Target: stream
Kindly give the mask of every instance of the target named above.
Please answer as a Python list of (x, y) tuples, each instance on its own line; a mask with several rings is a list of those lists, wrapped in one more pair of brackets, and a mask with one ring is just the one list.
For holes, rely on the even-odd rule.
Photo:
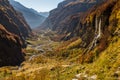
[[(37, 55), (35, 52), (35, 54), (29, 57), (28, 61), (30, 61), (35, 58), (45, 53), (47, 52), (45, 51), (53, 51), (53, 49), (50, 45), (54, 44), (54, 41), (49, 40), (51, 39), (46, 40), (48, 39), (44, 40), (45, 41), (41, 44), (33, 45), (27, 45), (30, 47), (35, 50), (39, 52)], [(38, 38), (37, 41), (41, 41), (43, 39)], [(46, 36), (41, 35), (42, 37), (40, 38), (44, 38)]]

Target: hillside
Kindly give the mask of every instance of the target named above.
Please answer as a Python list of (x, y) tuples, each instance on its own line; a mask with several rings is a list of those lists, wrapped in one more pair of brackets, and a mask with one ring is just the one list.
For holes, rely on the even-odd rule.
[[(119, 18), (119, 6), (117, 6), (117, 9), (114, 9), (115, 5), (118, 5), (115, 3), (119, 3), (119, 0), (111, 1), (113, 0), (107, 1), (109, 0), (100, 0), (102, 1), (96, 0), (66, 0), (62, 2), (57, 6), (59, 7), (51, 11), (49, 16), (41, 26), (40, 28), (44, 28), (42, 29), (48, 28), (52, 30), (57, 32), (59, 35), (58, 37), (54, 37), (54, 38), (58, 38), (62, 40), (70, 40), (71, 38), (78, 37), (82, 40), (78, 47), (83, 48), (85, 48), (83, 52), (83, 56), (81, 56), (81, 63), (85, 61), (86, 62), (88, 61), (89, 63), (89, 58), (90, 58), (90, 62), (92, 61), (91, 57), (93, 57), (95, 56), (93, 52), (89, 52), (92, 50), (97, 46), (97, 49), (95, 50), (97, 53), (98, 56), (99, 54), (99, 53), (103, 51), (108, 47), (113, 36), (115, 32), (114, 31), (118, 30), (119, 26), (119, 19), (116, 18)], [(84, 58), (86, 58), (87, 56), (88, 60)]]
[(18, 65), (24, 60), (23, 51), (22, 53), (22, 48), (26, 47), (26, 45), (25, 38), (29, 36), (31, 34), (31, 30), (27, 23), (25, 21), (22, 15), (14, 10), (12, 6), (9, 4), (8, 0), (3, 0), (1, 1), (0, 2), (0, 45), (1, 43), (0, 48), (0, 66), (14, 65)]
[[(89, 1), (85, 0), (66, 0), (62, 2), (61, 2), (56, 9), (55, 9), (51, 11), (50, 10), (50, 14), (49, 16), (40, 27), (41, 28), (49, 28), (55, 31), (59, 31), (57, 32), (61, 34), (66, 34), (70, 32), (72, 32), (72, 30), (74, 30), (77, 25), (78, 21), (79, 23), (79, 19), (80, 15), (82, 17), (85, 12), (87, 11), (96, 4), (101, 2), (99, 0), (99, 2), (96, 0), (87, 0)], [(76, 35), (75, 33), (74, 35)]]
[(32, 29), (33, 28), (38, 27), (45, 19), (46, 17), (43, 16), (38, 12), (32, 9), (28, 8), (27, 8), (18, 2), (13, 0), (9, 0), (11, 5), (16, 9), (14, 10), (16, 10), (22, 13), (25, 19)]

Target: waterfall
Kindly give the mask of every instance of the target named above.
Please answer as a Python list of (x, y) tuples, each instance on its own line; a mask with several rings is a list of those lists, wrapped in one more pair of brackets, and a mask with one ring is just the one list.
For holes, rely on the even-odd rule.
[(99, 21), (97, 17), (96, 16), (95, 25), (95, 36), (93, 40), (88, 49), (90, 50), (94, 48), (97, 44), (98, 39), (101, 37), (102, 31), (101, 32), (102, 22), (100, 17), (100, 19)]
[(101, 19), (100, 19), (99, 23), (99, 27), (98, 30), (99, 28), (97, 38), (100, 38), (101, 34)]

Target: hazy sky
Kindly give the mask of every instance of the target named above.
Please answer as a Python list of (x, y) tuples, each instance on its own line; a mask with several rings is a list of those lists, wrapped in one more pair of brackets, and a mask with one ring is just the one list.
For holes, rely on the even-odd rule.
[(38, 11), (38, 12), (42, 12), (49, 11), (57, 7), (58, 3), (59, 3), (64, 0), (14, 0), (20, 2), (21, 3), (25, 6), (31, 8), (32, 8)]

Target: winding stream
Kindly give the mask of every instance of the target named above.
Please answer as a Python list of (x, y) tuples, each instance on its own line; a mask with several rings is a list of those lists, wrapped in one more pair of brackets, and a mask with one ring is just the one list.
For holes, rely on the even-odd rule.
[[(44, 44), (31, 45), (31, 48), (35, 48), (33, 49), (39, 52), (37, 55), (36, 53), (33, 55), (29, 57), (28, 61), (30, 61), (39, 56), (45, 53), (46, 53), (46, 49), (48, 51), (52, 51), (53, 50), (52, 47), (49, 46), (52, 45), (54, 42), (49, 39), (47, 40), (46, 40), (42, 43)], [(40, 39), (37, 39), (37, 41), (41, 41), (43, 39), (38, 38)], [(42, 37), (40, 38), (42, 38), (46, 37), (42, 35)]]

